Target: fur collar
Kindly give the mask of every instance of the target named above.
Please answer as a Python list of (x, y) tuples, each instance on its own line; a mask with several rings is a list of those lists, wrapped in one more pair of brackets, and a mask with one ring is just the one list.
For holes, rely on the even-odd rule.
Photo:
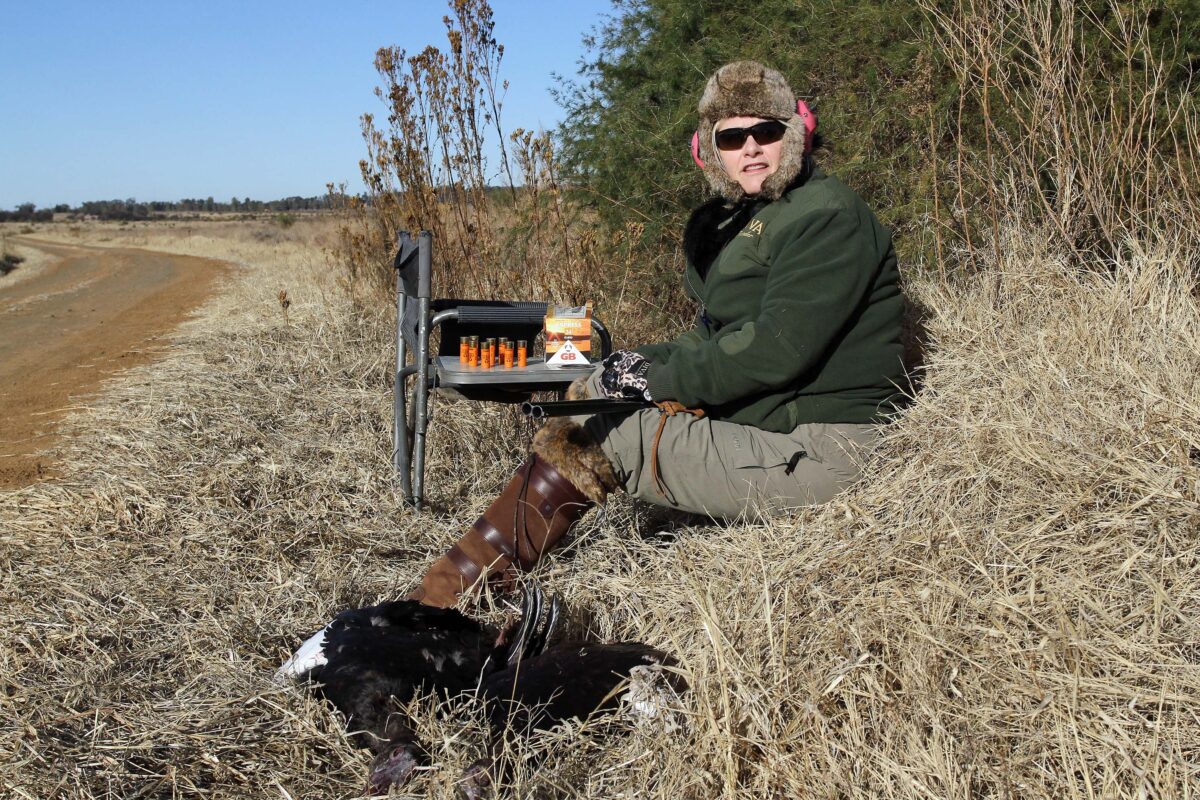
[[(706, 277), (708, 269), (725, 245), (737, 235), (757, 212), (776, 199), (761, 195), (745, 196), (740, 201), (732, 202), (722, 197), (716, 197), (702, 204), (693, 211), (684, 230), (683, 245), (686, 259), (694, 266), (702, 280)], [(781, 195), (805, 183), (816, 170), (812, 157), (805, 157), (800, 174), (796, 176), (782, 189)]]
[(685, 228), (683, 239), (684, 251), (688, 261), (693, 265), (703, 280), (711, 264), (726, 244), (734, 238), (757, 212), (768, 204), (764, 199), (752, 198), (736, 203), (731, 203), (718, 196), (706, 202), (694, 210)]
[[(735, 237), (757, 212), (775, 199), (760, 195), (746, 196), (735, 202), (719, 196), (711, 199), (698, 207), (693, 211), (684, 229), (683, 245), (686, 258), (694, 266), (703, 280), (709, 267), (724, 246)], [(801, 173), (785, 186), (781, 194), (785, 194), (807, 182), (817, 170), (812, 156), (805, 156)]]

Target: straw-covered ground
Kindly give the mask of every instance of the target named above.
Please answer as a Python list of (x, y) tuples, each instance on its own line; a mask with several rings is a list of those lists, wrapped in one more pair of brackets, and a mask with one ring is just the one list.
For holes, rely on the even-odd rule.
[[(617, 720), (558, 731), (532, 744), (549, 755), (541, 767), (518, 770), (516, 796), (643, 797), (1193, 797), (1200, 783), (1200, 314), (1191, 266), (1170, 252), (1148, 252), (1108, 272), (1071, 272), (1023, 237), (1014, 236), (986, 276), (954, 282), (913, 281), (908, 290), (928, 308), (929, 348), (923, 392), (893, 425), (858, 485), (830, 505), (789, 518), (724, 525), (689, 523), (618, 498), (538, 573), (567, 600), (576, 634), (648, 641), (677, 655), (692, 687), (681, 701), (686, 724), (675, 733)], [(436, 411), (430, 471), (432, 510), (418, 517), (399, 503), (390, 477), (390, 319), (356, 314), (301, 224), (282, 232), (264, 223), (267, 239), (210, 228), (203, 256), (224, 253), (244, 266), (230, 287), (182, 330), (169, 358), (122, 378), (77, 418), (64, 479), (0, 497), (0, 612), (7, 639), (0, 656), (0, 786), (13, 797), (332, 797), (360, 791), (367, 757), (349, 746), (335, 712), (269, 677), (290, 650), (340, 609), (399, 595), (478, 512), (514, 466), (531, 433), (504, 408), (442, 404)], [(453, 797), (455, 776), (481, 752), (476, 728), (418, 703), (415, 712), (437, 762), (409, 788), (414, 796)], [(155, 246), (196, 252), (195, 236), (127, 233)], [(279, 290), (293, 301), (285, 320)]]

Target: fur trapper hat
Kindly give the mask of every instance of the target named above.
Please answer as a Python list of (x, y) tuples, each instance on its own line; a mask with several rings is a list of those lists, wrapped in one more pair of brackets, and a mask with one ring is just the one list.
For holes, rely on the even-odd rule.
[(736, 61), (720, 67), (709, 79), (698, 107), (699, 115), (698, 139), (701, 159), (705, 162), (704, 172), (713, 190), (733, 203), (748, 197), (740, 185), (725, 172), (714, 146), (714, 126), (723, 118), (744, 116), (782, 120), (789, 127), (783, 138), (779, 169), (765, 180), (757, 197), (770, 201), (778, 199), (805, 167), (805, 127), (796, 110), (796, 98), (782, 74), (754, 61)]

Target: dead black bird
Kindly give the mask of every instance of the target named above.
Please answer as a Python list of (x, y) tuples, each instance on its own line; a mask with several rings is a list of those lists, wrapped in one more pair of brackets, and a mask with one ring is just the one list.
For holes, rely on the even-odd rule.
[[(482, 678), (476, 691), (484, 702), (491, 735), (487, 756), (468, 766), (458, 783), (462, 796), (468, 800), (480, 800), (488, 795), (494, 783), (509, 770), (502, 758), (506, 743), (515, 736), (525, 736), (574, 718), (586, 720), (593, 715), (618, 708), (624, 698), (620, 690), (639, 667), (672, 666), (675, 659), (639, 641), (610, 644), (559, 645), (533, 657), (524, 658)], [(411, 774), (423, 752), (410, 734), (397, 736), (375, 756), (368, 776), (368, 794), (384, 794), (391, 785), (401, 785)], [(681, 679), (673, 675), (665, 679), (672, 692), (684, 688)], [(662, 709), (634, 709), (654, 715)]]
[[(500, 752), (503, 738), (617, 706), (617, 690), (637, 665), (673, 663), (665, 654), (641, 643), (572, 645), (545, 649), (561, 613), (557, 598), (547, 605), (536, 587), (524, 594), (520, 621), (497, 632), (453, 610), (427, 607), (411, 601), (396, 601), (343, 613), (301, 647), (276, 676), (309, 681), (345, 715), (357, 743), (375, 752), (365, 791), (370, 795), (384, 794), (391, 785), (403, 785), (420, 765), (428, 762), (428, 753), (396, 706), (422, 693), (437, 693), (450, 700), (476, 690), (485, 701), (493, 738), (492, 754)], [(460, 784), (466, 797), (481, 797), (503, 769), (493, 756), (472, 764)]]
[(355, 743), (377, 753), (405, 748), (408, 755), (396, 760), (395, 779), (404, 779), (425, 761), (425, 751), (411, 731), (410, 723), (395, 707), (421, 694), (436, 693), (448, 698), (476, 688), (485, 677), (542, 652), (559, 619), (560, 605), (556, 599), (547, 606), (542, 592), (536, 588), (523, 596), (521, 620), (500, 630), (489, 628), (453, 609), (434, 608), (403, 599), (343, 612), (310, 639), (276, 672), (277, 681), (292, 679), (313, 684), (318, 694), (331, 702), (347, 719)]

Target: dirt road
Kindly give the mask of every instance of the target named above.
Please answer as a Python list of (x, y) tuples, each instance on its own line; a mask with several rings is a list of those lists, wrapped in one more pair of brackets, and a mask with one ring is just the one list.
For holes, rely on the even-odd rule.
[(175, 327), (214, 290), (217, 281), (229, 273), (230, 265), (214, 260), (140, 250), (60, 245), (15, 236), (11, 241), (46, 252), (56, 258), (35, 274), (9, 284), (0, 278), (0, 489), (20, 487), (55, 475), (54, 463), (42, 452), (53, 444), (57, 422), (78, 397), (95, 391), (102, 380), (120, 370), (151, 360), (162, 345), (155, 342)]

